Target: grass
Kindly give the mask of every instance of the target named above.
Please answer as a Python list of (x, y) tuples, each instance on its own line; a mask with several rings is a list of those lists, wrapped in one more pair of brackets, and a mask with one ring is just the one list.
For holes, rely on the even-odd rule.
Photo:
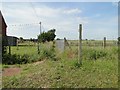
[[(73, 46), (72, 49), (73, 50), (66, 49), (65, 52), (61, 53), (57, 51), (56, 51), (55, 55), (57, 59), (56, 61), (52, 60), (52, 58), (44, 58), (44, 59), (41, 63), (37, 64), (33, 63), (23, 64), (19, 67), (22, 68), (22, 73), (15, 76), (11, 76), (7, 77), (3, 76), (3, 88), (117, 88), (118, 86), (118, 48), (114, 46), (112, 47), (108, 47), (104, 49), (100, 47), (88, 47), (84, 46), (83, 49), (83, 55), (82, 66), (78, 67), (76, 63), (78, 62), (78, 50), (77, 46)], [(27, 48), (32, 50), (30, 54), (30, 52), (27, 53), (29, 54), (30, 56), (33, 51), (34, 54), (34, 50), (33, 49), (29, 47), (30, 48), (22, 47), (25, 49), (20, 49), (20, 51), (19, 52), (14, 50), (17, 47), (13, 47), (13, 50), (14, 52), (20, 54), (21, 56), (24, 52), (21, 50), (26, 50), (28, 51)], [(45, 49), (46, 49), (47, 46), (43, 45)], [(33, 53), (32, 57), (34, 55)], [(46, 54), (45, 57), (47, 57)], [(15, 65), (18, 66), (20, 66), (19, 65)]]
[(18, 50), (16, 46), (12, 46), (11, 49), (11, 53), (14, 54), (22, 55), (26, 54), (30, 55), (35, 54), (37, 54), (37, 46), (18, 46)]
[(117, 62), (113, 60), (107, 61), (103, 60), (91, 61), (83, 61), (83, 66), (79, 68), (76, 68), (75, 65), (76, 60), (70, 60), (52, 61), (47, 60), (42, 63), (43, 64), (37, 65), (31, 64), (22, 66), (23, 70), (20, 75), (9, 77), (3, 77), (3, 87), (10, 88), (30, 88), (34, 87), (35, 88), (41, 87), (50, 88), (54, 87), (55, 88), (62, 87), (66, 87), (71, 88), (69, 87), (80, 88), (86, 88), (84, 87), (90, 88), (94, 87), (95, 88), (115, 88), (119, 87), (117, 85), (117, 79), (118, 81), (117, 74)]

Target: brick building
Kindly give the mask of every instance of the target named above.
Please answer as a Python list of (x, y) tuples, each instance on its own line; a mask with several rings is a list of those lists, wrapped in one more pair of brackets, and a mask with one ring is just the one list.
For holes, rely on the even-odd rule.
[(7, 26), (4, 19), (2, 14), (0, 10), (0, 35), (5, 36), (6, 36), (6, 32)]
[(6, 31), (7, 33), (7, 25), (1, 12), (0, 10), (0, 36), (2, 36), (2, 42), (3, 40), (2, 44), (6, 46), (16, 46), (17, 44), (17, 39), (19, 38), (12, 36), (7, 36)]

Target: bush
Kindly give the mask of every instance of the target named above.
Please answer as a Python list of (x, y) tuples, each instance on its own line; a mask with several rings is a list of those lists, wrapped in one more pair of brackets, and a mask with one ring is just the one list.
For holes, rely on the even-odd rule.
[(51, 47), (50, 49), (46, 48), (43, 48), (40, 52), (40, 59), (45, 59), (45, 58), (53, 60), (56, 60), (55, 55), (56, 57), (55, 52), (53, 48), (55, 47)]
[(30, 57), (29, 56), (25, 54), (26, 55), (21, 56), (20, 60), (20, 64), (25, 64), (30, 62)]
[(28, 55), (24, 55), (22, 56), (14, 54), (12, 55), (8, 54), (4, 54), (2, 59), (2, 63), (5, 64), (10, 64), (8, 65), (17, 64), (24, 64), (29, 63), (29, 56)]
[(93, 51), (89, 52), (89, 54), (88, 58), (91, 60), (97, 60), (99, 58), (104, 57), (108, 54), (104, 51), (96, 50), (91, 50)]
[(82, 66), (82, 64), (80, 64), (77, 62), (75, 62), (74, 65), (77, 69), (78, 68)]

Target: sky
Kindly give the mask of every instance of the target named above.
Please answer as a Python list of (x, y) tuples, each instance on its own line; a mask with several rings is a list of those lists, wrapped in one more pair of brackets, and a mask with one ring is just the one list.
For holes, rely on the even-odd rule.
[(74, 40), (79, 39), (79, 24), (82, 24), (82, 38), (85, 39), (98, 39), (102, 40), (105, 36), (108, 39), (117, 39), (118, 35), (118, 7), (117, 2), (3, 2), (2, 4), (2, 8), (1, 10), (8, 27), (7, 28), (7, 35), (9, 36), (13, 36), (27, 38), (36, 38), (40, 31), (40, 26), (39, 22), (41, 22), (42, 31), (47, 31), (54, 28), (55, 30), (56, 28), (56, 38), (60, 38), (62, 39), (65, 37), (70, 40)]

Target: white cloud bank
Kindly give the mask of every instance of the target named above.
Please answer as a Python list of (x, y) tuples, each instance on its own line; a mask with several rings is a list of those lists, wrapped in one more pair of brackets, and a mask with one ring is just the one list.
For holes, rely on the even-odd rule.
[[(71, 35), (74, 33), (76, 34), (76, 37), (73, 39), (77, 38), (78, 28), (78, 24), (81, 23), (87, 23), (87, 20), (81, 17), (80, 17), (76, 15), (80, 15), (82, 12), (83, 11), (77, 8), (71, 8), (73, 9), (67, 8), (53, 8), (43, 5), (39, 7), (30, 7), (29, 5), (23, 6), (22, 4), (16, 5), (8, 4), (7, 7), (4, 7), (3, 5), (3, 11), (6, 21), (8, 25), (9, 26), (11, 24), (19, 24), (34, 23), (39, 23), (41, 20), (43, 27), (47, 30), (54, 28), (57, 30), (56, 33), (58, 37), (62, 38), (66, 37), (70, 39), (72, 37), (67, 35), (68, 31)], [(7, 34), (10, 35), (22, 36), (26, 38), (34, 37), (35, 39), (39, 32), (39, 25), (34, 29), (38, 29), (37, 31), (33, 30), (33, 33), (31, 30), (31, 34), (24, 34), (28, 31), (25, 30), (29, 29), (28, 27), (24, 27), (23, 30), (18, 27), (12, 27), (8, 27), (8, 31)], [(4, 5), (6, 6), (5, 3)]]
[[(115, 17), (111, 18), (105, 18), (107, 17), (99, 18), (102, 17), (102, 13), (93, 14), (95, 15), (90, 17), (84, 17), (80, 15), (85, 12), (80, 9), (80, 8), (68, 8), (63, 7), (55, 8), (44, 5), (45, 4), (35, 6), (28, 3), (4, 3), (2, 12), (8, 25), (7, 35), (11, 35), (19, 37), (21, 36), (24, 38), (37, 38), (37, 36), (39, 33), (39, 22), (41, 21), (45, 31), (46, 31), (53, 28), (57, 29), (56, 34), (58, 38), (62, 38), (66, 37), (68, 39), (78, 39), (78, 28), (79, 24), (83, 23), (83, 38), (87, 38), (91, 39), (95, 38), (96, 39), (101, 39), (105, 36), (111, 37), (115, 38), (115, 34), (117, 38), (117, 20), (119, 20)], [(22, 26), (23, 27), (18, 26), (12, 27), (8, 26), (11, 24), (18, 24), (16, 25), (22, 24), (26, 24), (29, 23), (38, 23), (38, 25)], [(98, 18), (100, 19), (95, 19)], [(111, 36), (112, 35), (114, 36)]]

